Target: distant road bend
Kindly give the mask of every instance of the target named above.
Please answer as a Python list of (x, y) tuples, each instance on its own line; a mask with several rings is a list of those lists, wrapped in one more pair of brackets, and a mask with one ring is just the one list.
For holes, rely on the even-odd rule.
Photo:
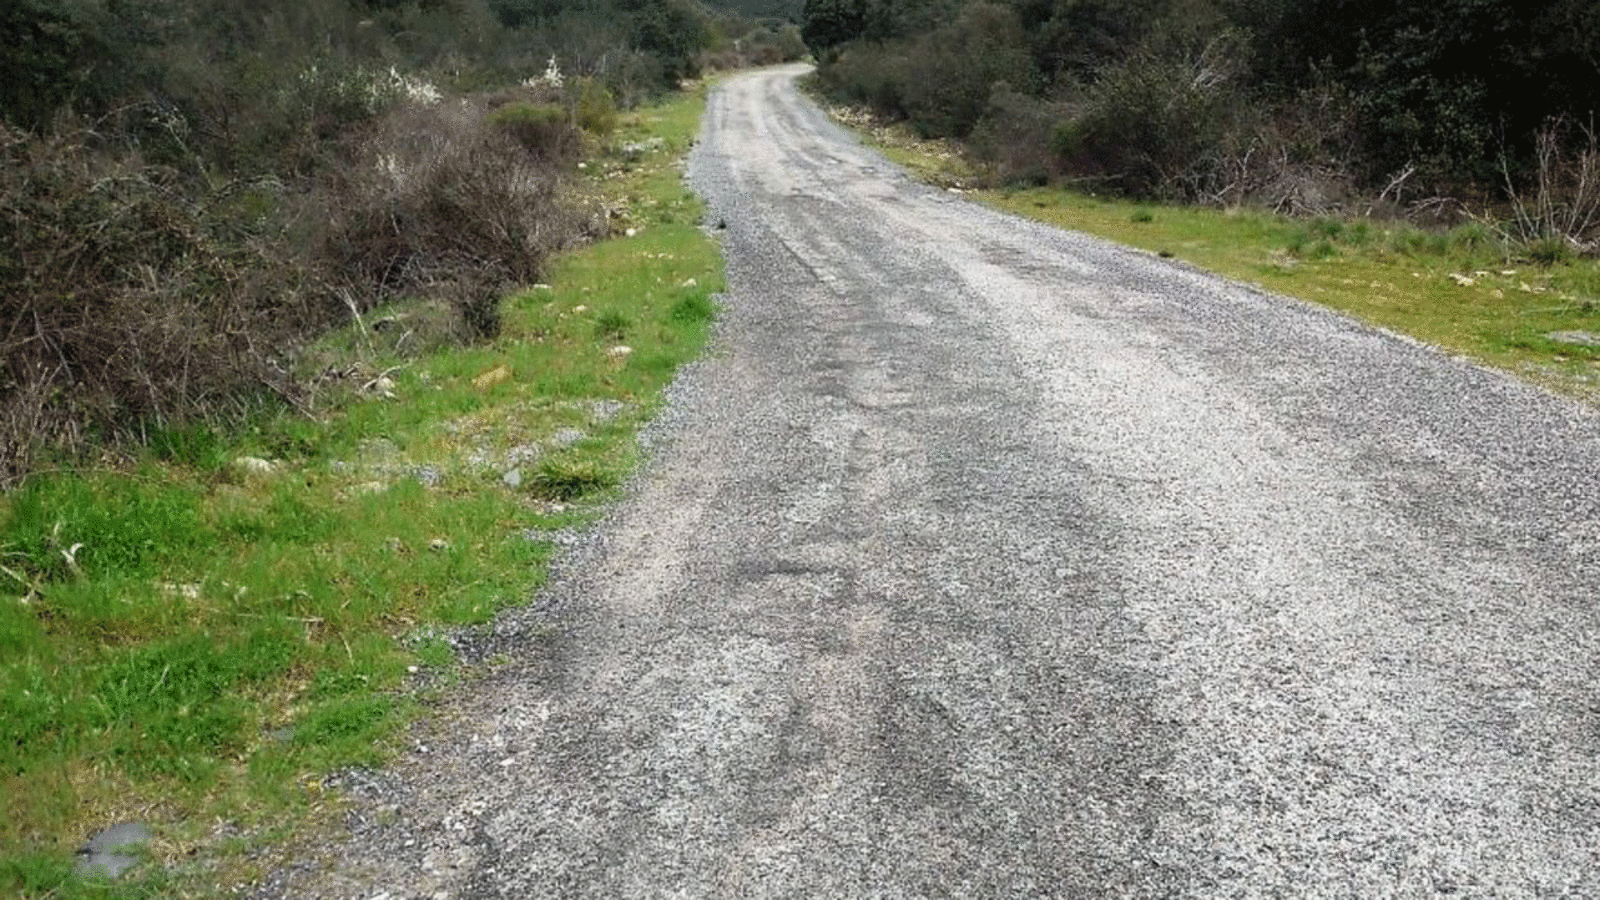
[(1081, 236), (1011, 218), (916, 183), (835, 127), (795, 91), (791, 67), (733, 77), (714, 90), (690, 175), (726, 228), (730, 291), (718, 348), (682, 376), (650, 438), (655, 456), (615, 514), (576, 545), (535, 605), (502, 621), (496, 640), (513, 661), (464, 691), (418, 752), (352, 788), (359, 801), (347, 843), (278, 873), (258, 896), (528, 898), (1159, 898), (1600, 897), (1600, 417), (1578, 405), (1337, 316)]

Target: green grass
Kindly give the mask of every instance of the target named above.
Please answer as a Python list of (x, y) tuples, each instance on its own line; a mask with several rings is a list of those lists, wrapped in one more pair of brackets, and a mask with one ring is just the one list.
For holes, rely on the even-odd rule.
[(1333, 219), (1299, 220), (1252, 211), (1166, 206), (1147, 223), (1130, 220), (1142, 205), (1045, 188), (981, 192), (980, 197), (998, 208), (1174, 257), (1195, 266), (1281, 293), (1315, 302), (1468, 357), (1578, 395), (1593, 396), (1600, 384), (1600, 355), (1594, 348), (1556, 343), (1543, 336), (1556, 331), (1600, 331), (1600, 265), (1589, 259), (1546, 265), (1514, 255), (1486, 225), (1470, 224), (1448, 231), (1426, 231), (1402, 223)]
[[(688, 97), (623, 117), (616, 141), (663, 137), (661, 150), (592, 159), (586, 190), (625, 212), (617, 237), (555, 259), (542, 284), (505, 299), (503, 334), (491, 343), (464, 348), (419, 338), (440, 310), (425, 303), (401, 304), (366, 319), (400, 323), (382, 332), (352, 328), (305, 353), (307, 367), (352, 369), (352, 378), (330, 380), (313, 399), (318, 416), (267, 414), (237, 435), (193, 427), (154, 433), (146, 457), (126, 466), (42, 474), (0, 501), (0, 784), (9, 814), (0, 823), (0, 895), (28, 897), (207, 896), (253, 876), (280, 839), (334, 822), (338, 804), (321, 789), (323, 775), (340, 767), (381, 763), (408, 718), (428, 708), (428, 685), (462, 676), (439, 629), (486, 622), (507, 606), (525, 603), (542, 582), (554, 542), (541, 535), (586, 521), (638, 463), (635, 437), (677, 367), (703, 348), (722, 283), (719, 250), (699, 227), (700, 204), (682, 185), (676, 160), (690, 145), (704, 98)], [(74, 877), (72, 853), (94, 830), (121, 821), (144, 821), (157, 831), (149, 864), (110, 889)], [(358, 391), (382, 372), (393, 396)], [(240, 464), (242, 456), (268, 460), (269, 467)]]

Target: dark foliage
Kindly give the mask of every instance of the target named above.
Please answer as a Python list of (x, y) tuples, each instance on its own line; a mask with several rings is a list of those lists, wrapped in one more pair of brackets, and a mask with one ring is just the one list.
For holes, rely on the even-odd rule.
[[(1509, 0), (1409, 0), (1399, 3), (1362, 0), (983, 0), (808, 0), (800, 27), (823, 67), (822, 84), (841, 96), (869, 103), (881, 113), (904, 118), (926, 134), (975, 136), (974, 148), (991, 163), (1020, 167), (1004, 176), (1031, 180), (1043, 172), (1090, 179), (1133, 195), (1264, 201), (1275, 206), (1321, 208), (1354, 189), (1395, 198), (1400, 174), (1406, 190), (1479, 196), (1504, 185), (1527, 183), (1552, 156), (1537, 141), (1549, 121), (1585, 122), (1600, 105), (1600, 6), (1586, 0), (1555, 0), (1532, 7)], [(1061, 119), (1031, 151), (1003, 144), (1008, 141), (1038, 141), (1040, 110), (1054, 109)], [(1310, 98), (1336, 98), (1339, 116), (1298, 108)], [(1041, 166), (1040, 151), (1056, 158)]]

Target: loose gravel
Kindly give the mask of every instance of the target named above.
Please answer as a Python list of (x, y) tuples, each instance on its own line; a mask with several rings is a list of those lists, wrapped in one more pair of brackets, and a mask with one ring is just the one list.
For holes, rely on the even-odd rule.
[(1137, 897), (1600, 897), (1600, 629), (1594, 602), (1600, 582), (1600, 420), (1588, 409), (1339, 316), (1082, 236), (1033, 225), (916, 184), (827, 122), (779, 69), (730, 78), (715, 90), (690, 173), (725, 229), (730, 286), (716, 350), (684, 373), (648, 438), (654, 457), (613, 514), (569, 548), (549, 589), (482, 639), (510, 661), (456, 693), (396, 767), (345, 784), (355, 801), (347, 838), (275, 873), (255, 897)]

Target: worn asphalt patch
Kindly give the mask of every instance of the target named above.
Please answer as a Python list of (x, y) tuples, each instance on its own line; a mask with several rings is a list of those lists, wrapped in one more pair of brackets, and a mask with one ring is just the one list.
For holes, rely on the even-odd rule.
[(715, 90), (690, 171), (725, 233), (730, 289), (715, 351), (683, 374), (649, 437), (654, 457), (611, 516), (572, 548), (535, 604), (501, 618), (492, 641), (513, 660), (457, 693), (393, 770), (344, 780), (355, 802), (347, 840), (274, 874), (255, 897), (1600, 897), (1600, 630), (1594, 603), (1600, 580), (1600, 422), (1590, 410), (1349, 320), (1124, 249), (995, 213), (916, 184), (834, 127), (792, 88), (793, 68), (734, 77)]

